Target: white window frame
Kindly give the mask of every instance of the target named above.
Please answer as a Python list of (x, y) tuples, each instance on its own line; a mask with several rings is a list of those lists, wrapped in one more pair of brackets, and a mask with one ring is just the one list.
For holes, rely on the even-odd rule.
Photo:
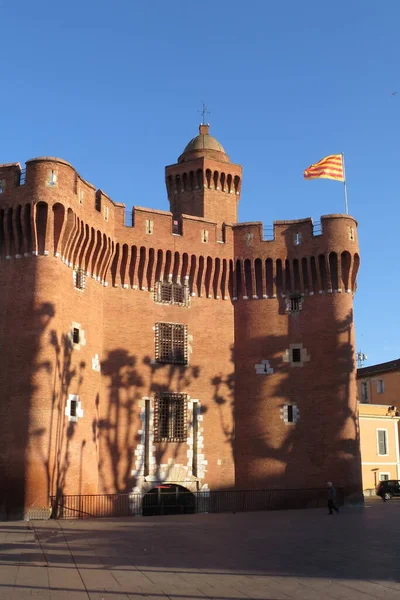
[[(66, 403), (65, 414), (68, 418), (68, 422), (78, 422), (79, 418), (83, 418), (84, 413), (80, 399), (78, 395), (69, 394)], [(76, 402), (76, 415), (74, 416), (71, 415), (71, 404), (72, 400)]]
[(387, 476), (387, 480), (390, 480), (390, 473), (388, 472), (379, 472), (379, 481), (382, 482), (380, 481), (385, 481), (385, 479), (382, 479), (381, 476), (383, 475)]
[[(381, 428), (377, 428), (376, 433), (377, 431), (377, 455), (380, 456), (388, 456), (389, 454), (389, 442), (388, 429)], [(379, 432), (384, 430), (385, 434), (386, 448), (386, 452), (385, 454), (381, 454), (379, 451)]]

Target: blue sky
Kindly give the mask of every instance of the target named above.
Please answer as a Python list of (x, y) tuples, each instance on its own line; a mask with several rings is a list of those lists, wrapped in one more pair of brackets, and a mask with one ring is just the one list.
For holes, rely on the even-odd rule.
[(399, 138), (400, 95), (399, 44), (400, 3), (396, 0), (338, 0), (334, 3), (260, 0), (147, 1), (123, 0), (71, 0), (67, 3), (24, 0), (2, 6), (0, 47), (2, 59), (0, 104), (2, 119), (0, 162), (24, 161), (39, 155), (59, 156), (73, 163), (82, 176), (107, 192), (115, 201), (168, 210), (164, 181), (164, 166), (175, 162), (188, 140), (196, 135), (202, 101), (209, 105), (211, 132), (223, 144), (232, 161), (244, 165), (240, 221), (260, 220), (269, 227), (274, 219), (300, 218), (343, 211), (343, 185), (332, 181), (303, 181), (302, 172), (308, 165), (331, 153), (345, 152), (350, 212), (358, 221), (362, 263), (355, 304), (357, 347), (369, 355), (367, 365), (400, 357), (398, 302), (400, 295), (398, 233), (400, 217)]

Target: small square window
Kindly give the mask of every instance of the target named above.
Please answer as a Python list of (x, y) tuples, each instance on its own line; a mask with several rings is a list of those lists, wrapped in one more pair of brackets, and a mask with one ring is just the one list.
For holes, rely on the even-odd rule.
[(377, 379), (377, 393), (379, 394), (383, 394), (384, 392), (384, 381), (383, 379), (379, 379), (378, 381)]
[(301, 362), (301, 348), (293, 348), (292, 351), (292, 362), (296, 362), (295, 363)]
[(382, 481), (388, 481), (389, 479), (389, 474), (387, 473), (380, 473), (379, 476), (379, 480)]
[(302, 308), (303, 300), (301, 295), (299, 294), (294, 294), (288, 298), (287, 301), (287, 310), (290, 314), (295, 313), (299, 313)]
[(79, 344), (80, 338), (80, 330), (77, 328), (73, 328), (73, 343), (75, 344)]
[(77, 400), (71, 400), (70, 405), (70, 416), (73, 417), (77, 417)]

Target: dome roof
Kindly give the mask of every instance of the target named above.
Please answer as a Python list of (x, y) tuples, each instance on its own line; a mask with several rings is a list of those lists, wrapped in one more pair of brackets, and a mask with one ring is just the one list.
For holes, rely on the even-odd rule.
[(225, 152), (224, 148), (218, 141), (218, 140), (209, 134), (209, 125), (200, 125), (199, 130), (199, 134), (188, 143), (178, 161), (180, 163), (190, 161), (202, 156), (206, 156), (224, 162), (229, 162), (229, 158)]

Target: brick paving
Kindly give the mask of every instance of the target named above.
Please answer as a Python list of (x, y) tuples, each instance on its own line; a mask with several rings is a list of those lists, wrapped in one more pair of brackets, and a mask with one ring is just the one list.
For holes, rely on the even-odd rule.
[(38, 599), (49, 600), (158, 600), (166, 598), (173, 600), (224, 599), (294, 600), (345, 599), (360, 600), (400, 600), (400, 501), (394, 500), (389, 503), (368, 499), (364, 507), (345, 507), (339, 515), (328, 516), (324, 510), (287, 511), (259, 513), (206, 515), (74, 521), (0, 522), (0, 600)]

